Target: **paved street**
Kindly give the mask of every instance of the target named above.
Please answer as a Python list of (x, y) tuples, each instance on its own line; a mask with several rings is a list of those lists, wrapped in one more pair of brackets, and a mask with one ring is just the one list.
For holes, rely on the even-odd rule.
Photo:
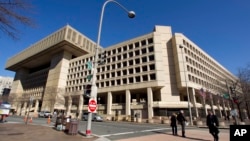
[[(206, 128), (188, 127), (186, 131), (187, 138), (183, 138), (180, 136), (175, 136), (171, 135), (171, 131), (169, 125), (157, 124), (141, 123), (143, 124), (120, 122), (112, 122), (94, 123), (95, 131), (93, 131), (93, 138), (87, 138), (83, 135), (79, 134), (73, 136), (67, 134), (62, 131), (58, 131), (54, 129), (52, 125), (44, 124), (34, 125), (37, 123), (30, 123), (29, 122), (27, 126), (24, 122), (14, 122), (9, 120), (8, 122), (0, 124), (0, 135), (1, 141), (9, 141), (16, 140), (25, 139), (25, 141), (30, 141), (34, 140), (39, 141), (52, 141), (56, 140), (65, 141), (96, 141), (110, 141), (108, 140), (117, 141), (150, 141), (154, 140), (161, 141), (165, 140), (176, 141), (187, 141), (193, 140), (208, 141), (213, 140), (211, 135), (208, 133), (208, 129)], [(220, 141), (229, 141), (229, 129), (227, 128), (225, 129), (220, 129)], [(38, 122), (45, 123), (45, 119), (38, 119)], [(83, 134), (85, 130), (80, 129)], [(124, 129), (117, 130), (122, 127)], [(97, 128), (101, 128), (98, 131)], [(132, 127), (134, 129), (128, 129)], [(17, 120), (20, 118), (15, 118)]]

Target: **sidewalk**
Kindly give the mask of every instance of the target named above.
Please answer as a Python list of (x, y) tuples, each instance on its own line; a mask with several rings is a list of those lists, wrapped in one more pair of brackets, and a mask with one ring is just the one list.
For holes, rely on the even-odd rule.
[[(151, 140), (158, 141), (167, 141), (165, 140), (172, 141), (212, 141), (214, 140), (211, 134), (209, 134), (209, 131), (204, 130), (200, 130), (196, 129), (194, 130), (186, 130), (186, 138), (184, 138), (180, 136), (173, 136), (171, 132), (162, 133), (146, 136), (132, 138), (117, 140), (120, 141), (153, 141)], [(229, 132), (227, 133), (222, 133), (222, 131), (219, 135), (219, 140), (222, 141), (229, 141)], [(179, 133), (180, 135), (180, 130)]]
[[(50, 127), (45, 126), (37, 125), (14, 123), (0, 123), (0, 137), (1, 141), (12, 141), (16, 140), (23, 141), (53, 141), (57, 140), (64, 141), (109, 141), (108, 139), (100, 137), (101, 138), (95, 137), (87, 138), (82, 135), (79, 134), (75, 135), (69, 135), (61, 131), (58, 131)], [(184, 138), (180, 136), (174, 136), (169, 132), (162, 133), (160, 132), (153, 135), (152, 135), (123, 139), (117, 140), (120, 141), (150, 141), (154, 140), (159, 141), (167, 141), (165, 140), (174, 141), (212, 141), (213, 139), (211, 135), (209, 134), (208, 130), (199, 130), (199, 128), (195, 128), (195, 129), (186, 131), (186, 138)], [(222, 132), (219, 134), (220, 138), (220, 141), (229, 141), (229, 129), (222, 129), (224, 130), (228, 130), (228, 132)], [(180, 130), (179, 133), (180, 135)]]

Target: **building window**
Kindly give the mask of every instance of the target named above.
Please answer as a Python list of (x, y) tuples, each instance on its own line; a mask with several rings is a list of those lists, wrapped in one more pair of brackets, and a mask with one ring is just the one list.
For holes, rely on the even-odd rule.
[(127, 79), (125, 78), (121, 79), (123, 80), (123, 84), (127, 84)]
[(154, 74), (150, 74), (150, 80), (156, 80), (156, 75)]
[(146, 54), (147, 52), (146, 48), (144, 48), (141, 50), (142, 54)]
[(156, 65), (153, 64), (149, 65), (150, 70), (155, 70), (155, 66)]
[(127, 70), (123, 70), (123, 75), (127, 75)]
[(127, 62), (125, 62), (127, 61), (123, 62), (123, 67), (126, 67), (127, 66)]
[(126, 59), (127, 58), (127, 54), (125, 54), (127, 53), (123, 54), (123, 59)]
[(142, 40), (141, 42), (141, 46), (145, 46), (146, 44), (146, 40)]
[(140, 55), (140, 51), (138, 50), (135, 51), (135, 56), (136, 56)]
[(127, 46), (123, 46), (123, 51), (127, 51)]
[(129, 83), (133, 83), (133, 77), (129, 77)]
[(129, 74), (133, 74), (133, 68), (132, 68), (130, 69), (129, 70)]
[(150, 55), (149, 57), (149, 61), (154, 61), (154, 55)]
[(140, 43), (138, 42), (136, 42), (135, 45), (136, 48), (140, 46)]
[(143, 63), (147, 62), (147, 57), (145, 56), (146, 57), (142, 57), (142, 61)]
[(143, 81), (148, 81), (148, 76), (147, 75), (143, 75), (143, 77), (142, 75)]
[(154, 43), (153, 42), (153, 38), (149, 38), (148, 40), (148, 44)]
[(130, 66), (133, 65), (133, 60), (129, 60), (129, 64)]
[(138, 57), (136, 60), (135, 58), (135, 63), (138, 64), (140, 64), (140, 59)]

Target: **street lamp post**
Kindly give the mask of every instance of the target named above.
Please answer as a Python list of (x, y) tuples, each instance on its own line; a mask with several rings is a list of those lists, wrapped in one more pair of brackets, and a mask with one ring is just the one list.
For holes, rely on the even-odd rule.
[(187, 81), (185, 68), (184, 61), (183, 50), (182, 52), (183, 46), (180, 45), (179, 47), (181, 50), (182, 57), (183, 63), (183, 70), (184, 68), (183, 72), (184, 70), (185, 80), (186, 88), (188, 100), (188, 105), (190, 120), (190, 124), (193, 125), (192, 113), (190, 103), (190, 97), (188, 87)]
[(29, 106), (27, 118), (25, 122), (26, 125), (28, 122), (30, 110), (31, 104), (33, 105), (33, 97), (31, 96), (29, 100)]
[[(95, 52), (95, 56), (93, 64), (93, 71), (92, 84), (90, 97), (96, 100), (97, 94), (96, 78), (98, 63), (98, 54), (100, 43), (101, 31), (102, 27), (102, 23), (105, 6), (110, 2), (113, 2), (119, 6), (126, 12), (128, 13), (128, 17), (130, 18), (134, 18), (135, 16), (135, 12), (133, 11), (129, 11), (122, 5), (116, 1), (114, 0), (108, 0), (103, 4), (100, 19), (99, 28), (98, 32), (97, 43)], [(86, 135), (87, 137), (91, 135), (91, 128), (92, 116), (92, 112), (89, 112), (88, 117), (87, 127), (86, 131)]]

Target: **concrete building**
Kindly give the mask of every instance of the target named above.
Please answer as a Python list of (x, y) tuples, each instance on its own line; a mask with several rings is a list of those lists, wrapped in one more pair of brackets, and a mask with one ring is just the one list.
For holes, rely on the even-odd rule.
[[(152, 32), (120, 43), (106, 48), (100, 48), (100, 50), (106, 50), (107, 54), (106, 63), (98, 66), (97, 81), (98, 92), (97, 96), (98, 104), (98, 112), (107, 115), (119, 115), (127, 120), (136, 113), (141, 117), (145, 119), (151, 119), (158, 116), (168, 116), (173, 112), (183, 109), (188, 114), (188, 104), (191, 108), (193, 117), (204, 117), (208, 109), (212, 109), (217, 115), (222, 116), (224, 111), (230, 111), (230, 102), (226, 99), (222, 99), (221, 95), (228, 91), (229, 82), (238, 80), (237, 78), (225, 68), (193, 42), (180, 33), (172, 33), (171, 27), (167, 26), (155, 26)], [(62, 28), (34, 44), (8, 60), (6, 65), (6, 69), (16, 72), (11, 92), (18, 99), (13, 104), (19, 114), (23, 115), (29, 106), (36, 112), (42, 110), (63, 110), (66, 114), (81, 117), (82, 112), (87, 110), (88, 99), (83, 97), (84, 89), (84, 85), (91, 83), (86, 77), (93, 73), (88, 68), (87, 62), (93, 61), (94, 54), (96, 49), (96, 43), (67, 24), (66, 26)], [(28, 103), (31, 96), (34, 99), (31, 104)], [(190, 104), (188, 101), (188, 94), (190, 98)], [(204, 94), (208, 95), (205, 97), (201, 96)], [(202, 89), (205, 93), (200, 93)]]
[(0, 95), (4, 94), (4, 90), (9, 89), (11, 89), (12, 83), (13, 82), (13, 78), (11, 77), (6, 77), (0, 76)]

